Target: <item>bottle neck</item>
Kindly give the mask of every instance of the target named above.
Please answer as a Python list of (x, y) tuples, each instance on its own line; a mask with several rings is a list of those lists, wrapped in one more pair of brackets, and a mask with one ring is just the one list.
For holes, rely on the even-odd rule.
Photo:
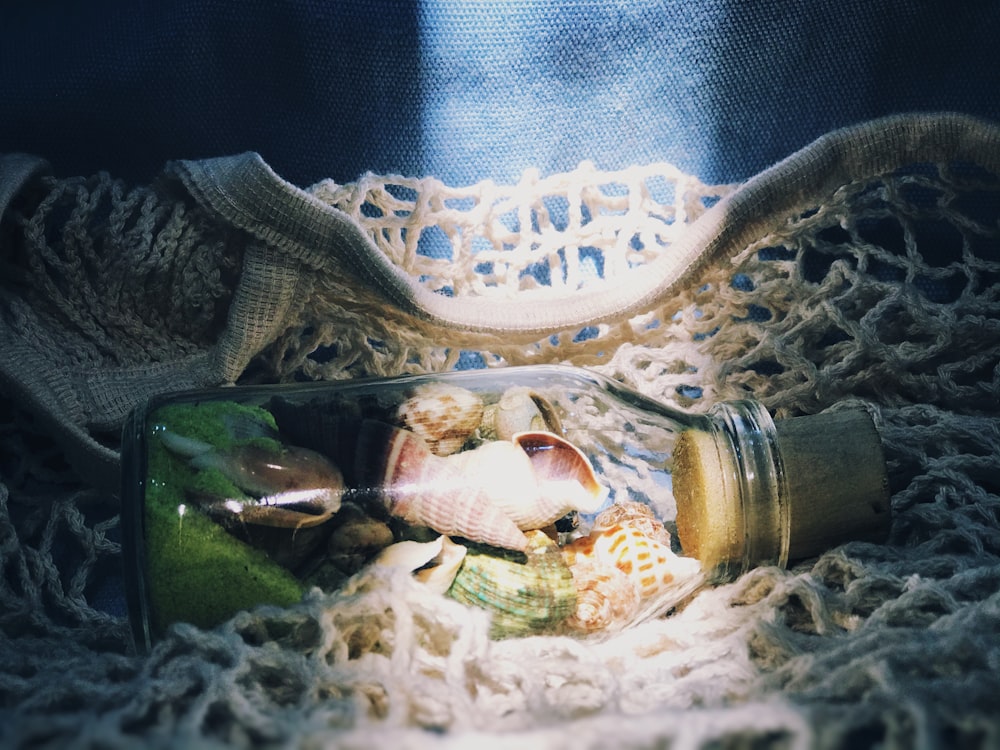
[(685, 552), (699, 559), (707, 576), (714, 581), (732, 580), (753, 567), (768, 565), (785, 566), (789, 550), (789, 511), (774, 422), (763, 406), (750, 400), (717, 404), (710, 413), (706, 429), (683, 432), (675, 453), (674, 478), (678, 535)]

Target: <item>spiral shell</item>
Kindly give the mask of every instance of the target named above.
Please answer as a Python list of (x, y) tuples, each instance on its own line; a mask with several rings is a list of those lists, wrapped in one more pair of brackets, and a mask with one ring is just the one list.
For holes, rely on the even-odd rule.
[(436, 456), (430, 452), (425, 441), (410, 431), (373, 421), (364, 421), (359, 434), (358, 465), (355, 472), (364, 484), (376, 490), (386, 510), (392, 515), (413, 525), (428, 527), (444, 535), (461, 537), (486, 544), (513, 550), (523, 550), (527, 544), (526, 536), (507, 515), (492, 502), (486, 489), (449, 457)]
[(515, 437), (515, 442), (497, 441), (487, 442), (472, 450), (463, 452), (446, 458), (466, 477), (468, 482), (500, 509), (522, 530), (544, 528), (572, 511), (595, 512), (603, 503), (608, 491), (597, 480), (594, 470), (582, 453), (564, 439), (551, 433), (522, 433)]
[(586, 632), (612, 631), (628, 623), (639, 610), (641, 597), (638, 587), (630, 577), (614, 565), (601, 565), (589, 560), (581, 560), (570, 568), (578, 594), (575, 611), (567, 619), (565, 624), (569, 629)]
[(562, 430), (559, 418), (555, 409), (547, 399), (528, 387), (519, 386), (507, 389), (496, 403), (486, 406), (482, 417), (481, 428), (484, 435), (500, 440), (510, 440), (516, 433), (531, 431), (548, 431), (561, 434)]
[(577, 589), (571, 572), (565, 563), (557, 545), (541, 531), (531, 531), (527, 533), (529, 541), (524, 557), (490, 554), (470, 549), (448, 592), (450, 597), (466, 604), (487, 609), (492, 613), (491, 636), (495, 638), (524, 635), (548, 631), (558, 626), (576, 610)]
[(415, 388), (410, 397), (400, 404), (397, 415), (403, 425), (422, 437), (427, 443), (432, 453), (439, 456), (445, 456), (459, 451), (481, 424), (484, 407), (481, 399), (475, 392), (450, 384), (437, 382), (424, 384)]
[(563, 554), (570, 568), (589, 560), (599, 566), (610, 565), (618, 568), (634, 582), (643, 598), (652, 597), (673, 583), (679, 558), (666, 546), (646, 536), (641, 530), (626, 524), (616, 524), (603, 529), (594, 530), (587, 536), (574, 540), (563, 547)]
[(659, 520), (655, 516), (651, 508), (643, 503), (632, 501), (624, 501), (615, 503), (599, 513), (595, 519), (592, 528), (596, 530), (603, 530), (618, 525), (627, 525), (639, 530), (647, 537), (669, 548), (671, 544), (670, 534)]

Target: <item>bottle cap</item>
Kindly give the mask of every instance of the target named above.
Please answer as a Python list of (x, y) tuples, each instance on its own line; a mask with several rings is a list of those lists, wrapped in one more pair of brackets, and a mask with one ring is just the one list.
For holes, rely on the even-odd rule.
[[(890, 524), (890, 504), (885, 462), (878, 434), (868, 413), (860, 409), (848, 409), (772, 422), (761, 408), (756, 432), (737, 448), (724, 431), (689, 430), (680, 435), (673, 456), (673, 488), (677, 504), (676, 525), (679, 539), (685, 553), (701, 561), (703, 568), (727, 579), (753, 565), (774, 564), (813, 556), (849, 540), (884, 541)], [(762, 460), (773, 466), (750, 465)]]
[(787, 491), (789, 507), (789, 558), (793, 560), (814, 556), (849, 540), (884, 542), (888, 534), (891, 519), (890, 496), (885, 460), (879, 436), (869, 414), (862, 409), (844, 409), (836, 411), (775, 421), (780, 467)]

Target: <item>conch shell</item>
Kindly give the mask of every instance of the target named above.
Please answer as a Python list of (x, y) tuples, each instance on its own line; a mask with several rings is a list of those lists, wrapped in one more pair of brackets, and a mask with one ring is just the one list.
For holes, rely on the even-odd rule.
[(554, 629), (575, 612), (577, 593), (572, 574), (564, 561), (557, 545), (541, 531), (529, 531), (525, 559), (469, 551), (448, 592), (449, 596), (463, 603), (484, 608), (492, 612), (491, 635), (495, 638), (532, 634)]
[(482, 483), (467, 475), (462, 464), (431, 453), (425, 441), (413, 432), (370, 420), (362, 424), (359, 439), (357, 474), (361, 481), (377, 491), (384, 506), (390, 514), (413, 525), (428, 527), (444, 535), (461, 537), (486, 544), (513, 550), (524, 550), (528, 544), (525, 535), (504, 511), (492, 502)]
[(493, 441), (449, 458), (472, 482), (522, 530), (543, 529), (571, 511), (596, 512), (604, 502), (609, 491), (599, 483), (592, 467), (584, 455), (566, 440), (551, 433), (540, 432), (515, 434), (513, 442)]
[(443, 534), (510, 549), (524, 550), (526, 542), (522, 531), (544, 528), (572, 511), (595, 512), (603, 504), (608, 491), (600, 483), (585, 456), (563, 438), (548, 432), (523, 433), (515, 437), (515, 442), (491, 441), (472, 449), (445, 457), (432, 455), (423, 440), (410, 431), (374, 422), (363, 424), (358, 458), (370, 457), (366, 481), (379, 490), (388, 513), (415, 525), (427, 526)]
[(585, 632), (610, 631), (629, 623), (639, 610), (641, 598), (637, 585), (626, 573), (612, 565), (601, 565), (589, 560), (579, 560), (571, 569), (577, 592), (576, 610), (567, 618), (565, 625), (570, 629)]
[(419, 385), (413, 392), (398, 408), (397, 416), (404, 426), (423, 438), (434, 455), (445, 456), (460, 450), (480, 425), (484, 409), (482, 399), (474, 392), (451, 384), (437, 382)]
[[(591, 463), (582, 451), (563, 437), (547, 431), (519, 432), (511, 440), (529, 457), (533, 471), (539, 482), (541, 494), (547, 497), (551, 505), (556, 506), (556, 498), (561, 498), (558, 515), (551, 517), (553, 521), (571, 511), (593, 513), (600, 509), (609, 494), (609, 489), (601, 484)], [(550, 516), (556, 511), (554, 506), (550, 512)]]

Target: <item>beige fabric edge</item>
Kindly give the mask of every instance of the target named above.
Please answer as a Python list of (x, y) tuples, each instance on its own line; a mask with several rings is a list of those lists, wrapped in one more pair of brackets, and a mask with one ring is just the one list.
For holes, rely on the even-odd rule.
[(447, 297), (433, 293), (400, 272), (344, 213), (321, 202), (277, 176), (257, 153), (199, 161), (176, 161), (169, 168), (203, 205), (225, 221), (285, 250), (316, 270), (338, 260), (403, 311), (446, 328), (504, 335), (507, 340), (531, 341), (552, 331), (617, 320), (645, 311), (672, 294), (709, 264), (733, 258), (779, 217), (783, 218), (814, 205), (837, 186), (891, 171), (914, 161), (967, 160), (995, 169), (1000, 127), (959, 113), (896, 115), (832, 132), (755, 177), (707, 211), (664, 256), (598, 291), (559, 298), (502, 301)]

